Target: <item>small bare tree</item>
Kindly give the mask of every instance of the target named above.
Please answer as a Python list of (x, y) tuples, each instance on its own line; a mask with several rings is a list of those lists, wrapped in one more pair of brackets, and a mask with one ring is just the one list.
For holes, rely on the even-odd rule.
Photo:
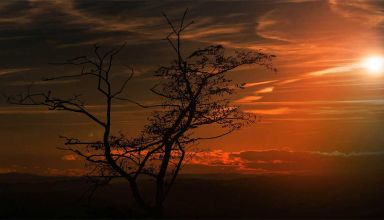
[[(195, 145), (199, 140), (219, 138), (241, 128), (243, 126), (254, 122), (255, 116), (242, 112), (239, 107), (232, 104), (229, 98), (236, 90), (242, 88), (243, 84), (237, 84), (227, 77), (227, 73), (240, 66), (250, 64), (257, 64), (274, 71), (271, 62), (274, 56), (256, 51), (237, 51), (231, 56), (226, 56), (224, 47), (220, 45), (211, 46), (195, 51), (188, 56), (184, 56), (182, 45), (182, 36), (187, 27), (193, 23), (184, 24), (187, 10), (177, 26), (164, 14), (171, 31), (166, 39), (177, 57), (167, 66), (160, 67), (154, 74), (160, 81), (150, 91), (162, 100), (158, 105), (144, 106), (121, 95), (133, 75), (133, 71), (116, 91), (113, 91), (110, 76), (113, 58), (123, 47), (100, 54), (99, 47), (95, 45), (94, 52), (95, 56), (91, 57), (83, 56), (70, 60), (64, 64), (83, 66), (80, 74), (55, 77), (45, 80), (53, 80), (71, 77), (93, 77), (97, 79), (97, 90), (104, 96), (106, 108), (105, 120), (100, 119), (88, 111), (78, 95), (68, 99), (53, 97), (51, 92), (43, 93), (28, 93), (8, 98), (9, 103), (25, 105), (41, 105), (48, 106), (50, 110), (62, 110), (74, 112), (85, 115), (100, 126), (104, 131), (102, 139), (91, 142), (84, 142), (78, 139), (65, 137), (66, 148), (61, 149), (73, 152), (82, 157), (94, 167), (88, 175), (98, 183), (106, 183), (115, 178), (123, 178), (128, 181), (134, 199), (141, 207), (157, 216), (163, 216), (163, 204), (181, 169), (189, 146)], [(113, 100), (124, 100), (138, 105), (144, 108), (155, 108), (152, 114), (148, 119), (148, 123), (138, 137), (130, 138), (123, 135), (111, 135), (111, 109)], [(145, 199), (137, 181), (142, 176), (147, 176), (154, 179), (156, 191), (151, 202)], [(222, 133), (209, 137), (201, 137), (194, 135), (194, 131), (202, 127), (215, 124), (223, 129)]]

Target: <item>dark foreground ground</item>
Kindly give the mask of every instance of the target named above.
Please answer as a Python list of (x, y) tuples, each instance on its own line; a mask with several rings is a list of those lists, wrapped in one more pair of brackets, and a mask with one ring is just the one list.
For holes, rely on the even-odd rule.
[[(207, 176), (200, 175), (184, 175), (179, 179), (165, 205), (167, 218), (325, 218), (384, 218), (384, 176), (380, 175), (316, 176), (262, 176), (220, 175)], [(124, 184), (119, 183), (100, 189), (90, 203), (82, 195), (89, 187), (85, 181), (77, 178), (41, 177), (18, 174), (2, 174), (0, 178), (0, 218), (120, 218), (143, 217), (140, 213), (134, 210), (128, 189)]]

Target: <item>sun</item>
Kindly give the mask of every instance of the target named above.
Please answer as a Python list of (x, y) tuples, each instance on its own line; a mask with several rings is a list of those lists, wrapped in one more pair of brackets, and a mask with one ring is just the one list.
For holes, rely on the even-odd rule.
[(372, 56), (365, 58), (362, 63), (362, 67), (367, 70), (367, 72), (374, 75), (378, 75), (383, 73), (384, 71), (384, 58), (379, 56)]

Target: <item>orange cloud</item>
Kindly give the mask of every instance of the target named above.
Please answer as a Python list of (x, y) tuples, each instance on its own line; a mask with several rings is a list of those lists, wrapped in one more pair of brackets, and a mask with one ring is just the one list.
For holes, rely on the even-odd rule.
[(239, 166), (242, 159), (238, 158), (233, 158), (231, 155), (233, 154), (230, 152), (225, 152), (221, 150), (212, 150), (214, 151), (197, 152), (193, 152), (191, 160), (187, 163), (190, 164), (194, 164), (210, 166), (230, 166), (228, 165)]
[(258, 82), (250, 83), (246, 83), (244, 86), (244, 88), (254, 87), (255, 86), (267, 84), (273, 83), (279, 81), (277, 80), (271, 80), (267, 81)]
[(246, 110), (245, 112), (257, 114), (264, 115), (279, 115), (288, 114), (293, 112), (295, 111), (291, 108), (283, 107), (279, 108), (269, 109), (264, 109)]
[(317, 71), (312, 72), (307, 75), (312, 76), (320, 76), (328, 74), (332, 74), (341, 73), (349, 72), (355, 70), (359, 68), (359, 65), (354, 64), (350, 64), (348, 65), (342, 66), (325, 69)]
[(192, 170), (191, 167), (199, 167), (193, 172), (204, 172), (204, 167), (210, 171), (227, 173), (228, 172), (263, 174), (322, 174), (339, 173), (364, 172), (371, 169), (371, 172), (380, 172), (384, 169), (376, 167), (384, 157), (383, 152), (353, 152), (347, 153), (335, 151), (336, 152), (322, 152), (296, 151), (277, 149), (271, 149), (267, 150), (244, 151), (236, 152), (226, 152), (218, 150), (203, 152), (196, 152), (186, 166), (187, 172)]
[(234, 102), (244, 104), (248, 103), (251, 103), (259, 100), (262, 99), (262, 96), (246, 96), (246, 97), (239, 99)]
[(384, 21), (384, 18), (382, 10), (375, 6), (375, 3), (379, 3), (379, 1), (375, 2), (376, 1), (364, 1), (344, 0), (328, 0), (331, 9), (345, 18), (352, 19), (359, 21), (364, 21), (365, 24), (369, 26), (375, 26), (379, 24)]
[(289, 79), (276, 83), (276, 85), (283, 85), (293, 83), (301, 80), (304, 78), (296, 78), (292, 79)]
[(274, 88), (275, 87), (268, 87), (261, 89), (255, 92), (257, 94), (261, 94), (273, 92)]
[(65, 154), (62, 158), (62, 160), (70, 161), (74, 161), (78, 159), (77, 158), (76, 155), (70, 154), (66, 155)]

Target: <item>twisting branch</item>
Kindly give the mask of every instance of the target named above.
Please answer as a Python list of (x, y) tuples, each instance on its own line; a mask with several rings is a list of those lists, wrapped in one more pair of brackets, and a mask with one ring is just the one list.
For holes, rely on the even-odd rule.
[(173, 104), (164, 104), (148, 105), (144, 105), (140, 103), (130, 99), (122, 97), (114, 97), (115, 99), (120, 100), (126, 101), (136, 105), (143, 108), (156, 108), (163, 107), (161, 108), (172, 107), (180, 107), (180, 106)]
[[(185, 150), (182, 144), (187, 146), (199, 140), (203, 140), (219, 138), (229, 134), (245, 125), (255, 122), (253, 115), (241, 112), (239, 107), (233, 105), (224, 97), (233, 94), (239, 86), (226, 77), (226, 73), (242, 65), (256, 64), (270, 68), (270, 62), (274, 56), (258, 52), (237, 52), (235, 56), (224, 56), (224, 46), (216, 45), (197, 50), (189, 56), (184, 57), (181, 45), (183, 33), (192, 22), (185, 25), (186, 10), (182, 16), (180, 24), (176, 26), (164, 13), (163, 15), (171, 30), (166, 39), (170, 46), (176, 54), (176, 58), (169, 66), (161, 67), (156, 71), (155, 76), (160, 78), (164, 82), (151, 87), (151, 92), (158, 96), (168, 108), (154, 113), (145, 129), (145, 133), (155, 137), (163, 138), (163, 144), (158, 151), (162, 151), (157, 173), (156, 184), (157, 191), (156, 196), (156, 206), (161, 208), (163, 202), (178, 174), (184, 160)], [(207, 125), (220, 125), (226, 131), (218, 135), (210, 137), (194, 137), (192, 131)], [(167, 172), (171, 172), (169, 181), (167, 185)], [(181, 157), (172, 156), (177, 152), (181, 152)]]
[(115, 98), (115, 97), (123, 92), (127, 84), (132, 78), (134, 75), (134, 69), (132, 68), (130, 68), (131, 72), (129, 75), (122, 84), (119, 90), (111, 95), (113, 96), (111, 97)]
[[(47, 81), (69, 78), (84, 80), (92, 78), (95, 83), (95, 91), (101, 95), (105, 107), (100, 118), (87, 109), (85, 103), (78, 94), (68, 98), (54, 97), (51, 91), (33, 93), (29, 86), (27, 92), (7, 98), (8, 102), (13, 104), (45, 106), (50, 110), (56, 110), (72, 112), (84, 115), (101, 126), (103, 134), (95, 140), (84, 141), (74, 138), (64, 137), (65, 147), (58, 149), (70, 152), (84, 159), (92, 168), (87, 176), (94, 181), (96, 188), (91, 189), (92, 195), (98, 186), (109, 183), (114, 178), (124, 178), (130, 186), (133, 197), (140, 206), (158, 217), (162, 215), (163, 203), (175, 182), (182, 168), (188, 149), (199, 140), (204, 140), (220, 138), (256, 121), (254, 115), (242, 112), (239, 107), (230, 102), (228, 97), (235, 93), (241, 86), (227, 77), (227, 73), (241, 66), (255, 64), (264, 67), (269, 70), (274, 70), (271, 63), (274, 56), (258, 51), (238, 51), (232, 56), (225, 55), (225, 48), (220, 45), (214, 45), (196, 50), (188, 56), (184, 56), (185, 52), (182, 46), (184, 33), (193, 22), (187, 23), (186, 19), (188, 10), (183, 13), (179, 24), (173, 23), (164, 12), (163, 15), (170, 29), (170, 33), (165, 38), (176, 55), (169, 65), (160, 67), (154, 74), (158, 81), (150, 90), (158, 99), (156, 105), (143, 105), (123, 95), (135, 72), (132, 67), (124, 80), (116, 87), (111, 79), (115, 56), (124, 48), (125, 44), (105, 52), (97, 45), (93, 45), (93, 56), (80, 56), (57, 64), (81, 67), (80, 74), (62, 75), (43, 79)], [(140, 134), (136, 137), (127, 137), (123, 134), (113, 135), (111, 118), (113, 102), (117, 100), (126, 101), (143, 108), (155, 108), (148, 118), (147, 123)], [(156, 191), (152, 202), (143, 198), (141, 186), (138, 181), (142, 175), (154, 179)], [(200, 137), (193, 135), (197, 129), (211, 125), (218, 126), (224, 131), (218, 135), (209, 137)]]
[(182, 147), (180, 142), (177, 139), (176, 144), (181, 153), (180, 157), (177, 163), (173, 173), (168, 187), (165, 193), (165, 196), (169, 194), (169, 192), (173, 185), (178, 175), (180, 170), (185, 157), (186, 152), (185, 151), (183, 147)]
[(7, 102), (11, 104), (19, 105), (42, 106), (46, 106), (50, 110), (62, 110), (79, 113), (85, 115), (93, 121), (104, 127), (105, 123), (99, 119), (94, 115), (87, 110), (86, 110), (84, 106), (84, 102), (79, 99), (79, 95), (76, 95), (72, 98), (64, 99), (52, 97), (50, 90), (46, 93), (30, 93), (29, 88), (26, 94), (20, 94), (15, 96), (11, 96), (7, 97)]

